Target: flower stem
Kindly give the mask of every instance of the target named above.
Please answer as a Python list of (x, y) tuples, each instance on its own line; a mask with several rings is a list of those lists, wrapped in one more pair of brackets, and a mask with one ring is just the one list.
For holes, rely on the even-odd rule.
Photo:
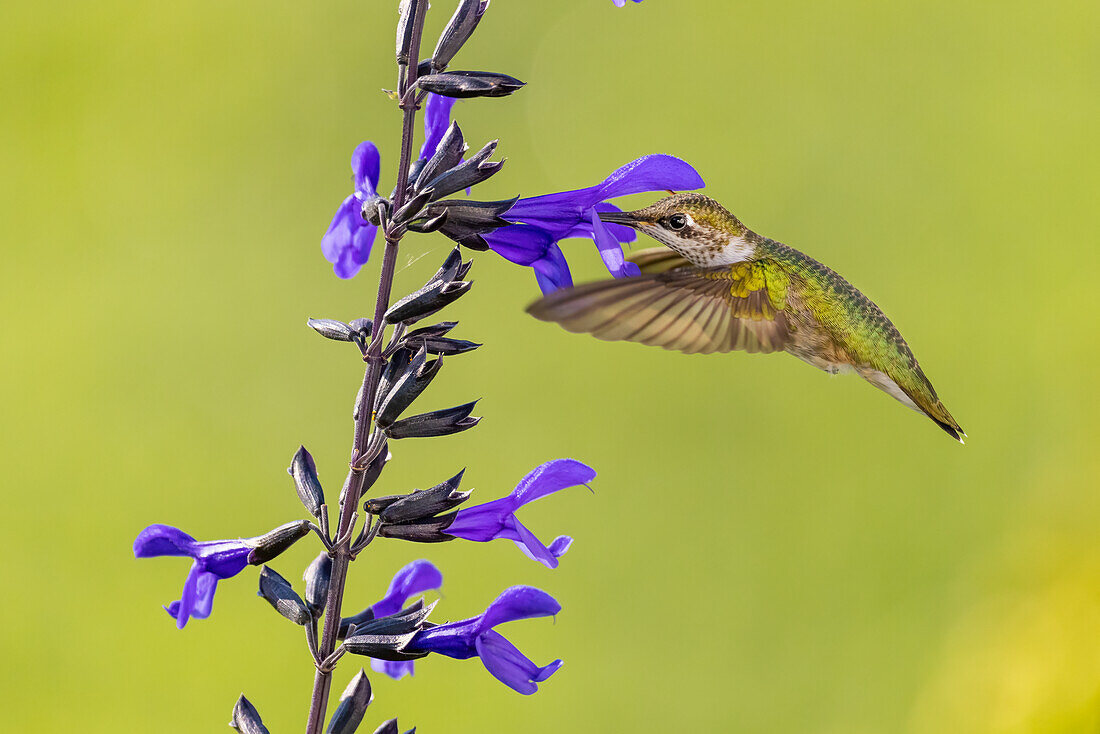
[[(353, 560), (351, 549), (351, 527), (363, 488), (365, 464), (360, 468), (359, 461), (367, 447), (371, 422), (383, 365), (382, 344), (384, 333), (383, 318), (388, 307), (401, 235), (394, 237), (387, 233), (375, 308), (371, 343), (366, 356), (367, 365), (356, 411), (351, 466), (343, 488), (339, 524), (335, 537), (346, 539), (334, 548), (332, 569), (326, 601), (324, 627), (318, 657), (326, 661), (335, 651), (341, 616), (342, 600), (349, 563)], [(401, 150), (398, 166), (397, 181), (392, 210), (396, 211), (404, 204), (411, 160), (415, 119), (418, 107), (413, 98), (407, 98), (405, 93), (416, 81), (420, 42), (428, 1), (420, 0), (414, 10), (410, 60), (405, 89), (399, 90), (403, 115)], [(306, 729), (307, 734), (322, 734), (333, 672), (317, 668)]]

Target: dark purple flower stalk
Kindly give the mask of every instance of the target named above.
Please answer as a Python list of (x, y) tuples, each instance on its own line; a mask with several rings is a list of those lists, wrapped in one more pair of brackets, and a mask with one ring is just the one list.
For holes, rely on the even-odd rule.
[(656, 154), (639, 158), (618, 169), (597, 185), (582, 189), (519, 199), (507, 213), (505, 218), (517, 223), (483, 235), (490, 248), (512, 262), (533, 268), (539, 285), (544, 293), (573, 285), (567, 262), (557, 242), (563, 239), (577, 237), (592, 237), (609, 272), (615, 277), (626, 277), (639, 274), (637, 266), (624, 260), (621, 245), (636, 240), (636, 234), (631, 228), (600, 222), (598, 212), (620, 211), (608, 199), (637, 193), (667, 190), (677, 191), (698, 189), (706, 185), (698, 174), (688, 163), (670, 155)]
[(563, 664), (560, 659), (543, 666), (536, 665), (500, 634), (492, 630), (495, 626), (514, 620), (556, 615), (561, 609), (560, 604), (546, 592), (527, 586), (514, 586), (506, 590), (490, 604), (483, 614), (473, 618), (437, 626), (420, 631), (406, 647), (407, 651), (434, 653), (457, 659), (466, 659), (477, 656), (489, 672), (500, 681), (522, 694), (528, 695), (537, 691), (537, 684), (549, 678)]
[(547, 547), (515, 517), (514, 513), (523, 505), (566, 488), (589, 483), (596, 475), (595, 471), (581, 462), (570, 459), (560, 459), (545, 463), (527, 474), (509, 495), (487, 503), (458, 510), (455, 519), (443, 532), (454, 537), (481, 542), (497, 539), (510, 539), (529, 557), (555, 569), (559, 559), (570, 547), (573, 539), (568, 536), (559, 536)]
[[(384, 597), (370, 608), (376, 618), (395, 614), (404, 608), (408, 599), (415, 594), (441, 588), (443, 581), (441, 572), (429, 561), (422, 559), (407, 564), (395, 574)], [(388, 661), (372, 659), (371, 666), (373, 670), (384, 673), (396, 680), (414, 673), (414, 661)]]

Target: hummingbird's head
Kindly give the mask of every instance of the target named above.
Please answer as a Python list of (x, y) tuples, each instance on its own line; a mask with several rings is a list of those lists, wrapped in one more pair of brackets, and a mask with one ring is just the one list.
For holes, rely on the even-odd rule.
[(680, 253), (690, 261), (699, 266), (730, 264), (747, 259), (756, 247), (750, 238), (751, 232), (732, 214), (710, 197), (696, 193), (682, 193), (667, 197), (645, 208), (628, 212), (610, 212), (598, 214), (602, 221), (632, 227), (647, 234)]

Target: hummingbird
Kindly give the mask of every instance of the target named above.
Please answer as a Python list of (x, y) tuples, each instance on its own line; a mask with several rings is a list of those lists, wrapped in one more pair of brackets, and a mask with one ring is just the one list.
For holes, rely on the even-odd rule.
[(830, 374), (853, 372), (907, 406), (927, 416), (961, 444), (966, 434), (947, 410), (901, 334), (876, 304), (833, 270), (797, 250), (753, 232), (714, 199), (697, 193), (675, 194), (637, 211), (598, 213), (601, 221), (631, 227), (668, 246), (639, 251), (626, 258), (639, 266), (641, 275), (585, 284), (552, 292), (526, 309), (538, 319), (557, 323), (571, 332), (588, 333), (600, 339), (633, 341), (691, 354), (739, 351), (766, 353), (784, 351)]

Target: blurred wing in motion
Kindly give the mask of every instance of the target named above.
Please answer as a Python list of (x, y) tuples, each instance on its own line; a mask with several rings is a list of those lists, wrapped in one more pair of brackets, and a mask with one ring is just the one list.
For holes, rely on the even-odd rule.
[(684, 267), (691, 267), (690, 263), (675, 251), (665, 247), (655, 247), (641, 250), (626, 256), (626, 260), (637, 264), (643, 274), (650, 273), (659, 273)]
[(784, 349), (790, 338), (787, 315), (772, 304), (764, 290), (748, 290), (739, 274), (744, 269), (678, 267), (660, 272), (673, 258), (657, 258), (644, 251), (633, 256), (644, 272), (640, 276), (589, 283), (549, 293), (526, 310), (540, 320), (555, 322), (570, 332), (587, 333), (604, 340), (626, 340), (688, 353), (709, 353), (742, 350), (749, 352), (772, 352)]

